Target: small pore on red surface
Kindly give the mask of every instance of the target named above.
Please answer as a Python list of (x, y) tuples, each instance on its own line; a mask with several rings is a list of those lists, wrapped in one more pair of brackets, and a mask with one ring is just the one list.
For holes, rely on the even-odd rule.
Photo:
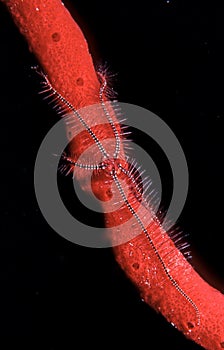
[(77, 77), (76, 84), (76, 85), (81, 86), (85, 85), (84, 84), (84, 82), (83, 78), (79, 77), (78, 79)]
[(106, 193), (108, 197), (108, 199), (111, 199), (113, 196), (112, 190), (111, 189), (107, 189)]
[(193, 329), (195, 327), (193, 323), (189, 322), (187, 323), (188, 329)]
[(132, 267), (136, 270), (140, 269), (139, 268), (139, 263), (135, 262), (137, 263), (133, 263)]
[(56, 32), (55, 31), (52, 35), (52, 39), (55, 43), (56, 42), (60, 41), (61, 35), (60, 37), (60, 33)]

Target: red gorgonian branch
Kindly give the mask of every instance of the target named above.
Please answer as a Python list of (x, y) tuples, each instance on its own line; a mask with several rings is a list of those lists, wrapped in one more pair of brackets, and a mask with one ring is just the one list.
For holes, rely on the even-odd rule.
[[(121, 267), (136, 286), (145, 302), (158, 311), (187, 337), (199, 344), (206, 349), (217, 350), (224, 348), (224, 296), (202, 279), (185, 258), (175, 245), (175, 242), (164, 229), (148, 205), (144, 213), (138, 213), (138, 207), (142, 200), (141, 184), (136, 180), (139, 176), (138, 171), (133, 169), (126, 159), (123, 144), (121, 127), (112, 108), (106, 110), (107, 92), (107, 83), (103, 74), (95, 70), (87, 44), (82, 32), (60, 0), (1, 0), (7, 7), (19, 29), (26, 39), (30, 49), (36, 56), (44, 73), (46, 92), (53, 96), (56, 103), (60, 105), (64, 113), (73, 113), (77, 124), (82, 123), (82, 131), (70, 142), (70, 154), (63, 157), (69, 168), (79, 167), (75, 178), (81, 182), (84, 191), (90, 191), (85, 182), (86, 170), (92, 170), (91, 188), (97, 198), (101, 200), (103, 209), (106, 202), (110, 199), (119, 196), (123, 202), (118, 212), (105, 212), (105, 220), (106, 226), (111, 228), (116, 227), (119, 221), (127, 222), (130, 217), (134, 218), (141, 232), (138, 236), (125, 243), (113, 248), (115, 258)], [(107, 119), (107, 124), (99, 124), (97, 113), (91, 117), (97, 122), (95, 127), (89, 127), (87, 118), (80, 118), (78, 109), (94, 104), (101, 104)], [(91, 149), (88, 154), (88, 148), (94, 143), (103, 161), (89, 169), (87, 164), (77, 162), (83, 152), (87, 152), (90, 159), (95, 157)], [(114, 150), (108, 150), (102, 142), (108, 138), (114, 138)], [(127, 225), (121, 235), (127, 235)], [(148, 225), (143, 218), (148, 219)]]

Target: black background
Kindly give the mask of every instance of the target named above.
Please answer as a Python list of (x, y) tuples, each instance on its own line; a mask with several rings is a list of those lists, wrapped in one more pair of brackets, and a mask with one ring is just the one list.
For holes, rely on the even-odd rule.
[[(0, 276), (2, 297), (0, 314), (2, 339), (16, 339), (18, 344), (34, 349), (67, 349), (86, 346), (107, 347), (110, 343), (113, 347), (134, 345), (154, 349), (164, 348), (196, 350), (199, 346), (188, 340), (148, 306), (141, 301), (137, 292), (117, 265), (110, 249), (92, 249), (75, 245), (63, 239), (50, 228), (40, 213), (34, 194), (33, 173), (35, 158), (42, 139), (58, 118), (37, 93), (40, 87), (38, 77), (29, 68), (37, 63), (4, 7), (0, 3), (0, 32), (1, 54), (0, 59), (1, 139), (1, 227), (1, 253)], [(197, 1), (192, 3), (182, 0), (135, 2), (116, 1), (102, 2), (65, 1), (81, 26), (88, 40), (95, 64), (107, 64), (111, 72), (116, 74), (114, 85), (120, 101), (139, 105), (155, 113), (167, 123), (179, 139), (187, 159), (190, 177), (190, 184), (187, 202), (178, 223), (190, 236), (194, 266), (210, 283), (220, 289), (224, 289), (222, 232), (223, 196), (223, 126), (224, 110), (223, 106), (224, 56), (224, 8), (214, 2)], [(160, 168), (165, 196), (170, 197), (170, 177), (167, 165), (161, 161), (160, 152), (149, 150)], [(141, 146), (147, 148), (142, 139)]]

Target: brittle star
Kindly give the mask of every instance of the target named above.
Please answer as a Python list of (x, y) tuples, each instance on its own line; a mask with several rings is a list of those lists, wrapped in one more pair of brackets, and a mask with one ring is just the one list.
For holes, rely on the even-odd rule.
[[(134, 167), (133, 164), (130, 164), (127, 159), (125, 161), (119, 158), (121, 147), (121, 137), (111, 116), (104, 99), (105, 91), (107, 87), (107, 82), (104, 76), (99, 71), (98, 74), (101, 85), (99, 92), (99, 97), (100, 103), (107, 121), (111, 128), (115, 139), (115, 148), (113, 154), (109, 154), (98, 137), (81, 115), (78, 110), (76, 110), (72, 104), (57, 91), (54, 88), (44, 73), (40, 72), (39, 73), (44, 79), (44, 83), (45, 89), (40, 93), (48, 93), (47, 98), (53, 97), (53, 101), (71, 112), (82, 125), (92, 139), (99, 150), (103, 160), (97, 164), (86, 164), (74, 161), (71, 157), (67, 157), (64, 153), (61, 158), (70, 166), (86, 170), (101, 172), (110, 177), (114, 182), (123, 202), (134, 218), (147, 239), (152, 249), (159, 261), (167, 278), (175, 288), (187, 302), (189, 302), (195, 311), (197, 320), (196, 324), (200, 326), (200, 312), (196, 304), (180, 286), (176, 280), (172, 276), (166, 264), (152, 239), (148, 230), (142, 221), (140, 216), (133, 207), (126, 194), (119, 179), (119, 174), (124, 174), (127, 178), (134, 185), (135, 191), (135, 197), (139, 202), (146, 201), (142, 194), (141, 186), (139, 184), (133, 171)], [(155, 215), (152, 219), (158, 220)], [(147, 206), (147, 202), (143, 204)]]

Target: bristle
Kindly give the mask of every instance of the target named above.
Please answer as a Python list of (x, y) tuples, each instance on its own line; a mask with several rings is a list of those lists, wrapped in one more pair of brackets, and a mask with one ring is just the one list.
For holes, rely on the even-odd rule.
[(191, 255), (189, 248), (190, 247), (190, 243), (186, 240), (189, 235), (190, 234), (183, 233), (177, 226), (173, 228), (172, 229), (172, 230), (168, 232), (170, 237), (178, 249), (187, 259), (191, 259), (192, 258)]
[(109, 100), (113, 100), (117, 97), (117, 93), (113, 88), (114, 78), (118, 75), (116, 74), (111, 72), (109, 67), (107, 63), (103, 64), (105, 65), (99, 65), (96, 69), (100, 83), (102, 83), (105, 79), (107, 83), (107, 84), (106, 88), (104, 92), (104, 96)]

